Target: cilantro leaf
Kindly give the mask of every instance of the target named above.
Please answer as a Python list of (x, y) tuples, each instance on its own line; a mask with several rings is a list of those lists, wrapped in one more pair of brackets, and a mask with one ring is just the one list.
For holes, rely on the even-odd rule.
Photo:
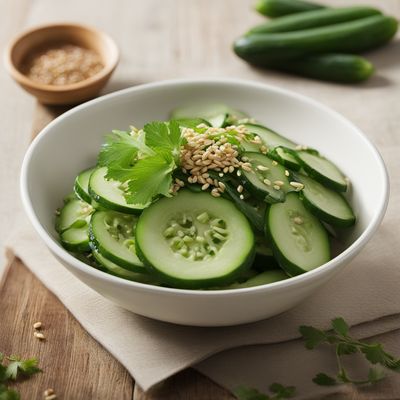
[(347, 336), (349, 330), (349, 326), (348, 325), (343, 318), (340, 317), (333, 319), (331, 322), (332, 327), (336, 333), (343, 336)]
[(4, 384), (0, 384), (0, 400), (20, 400), (20, 396), (18, 392), (5, 386)]
[(34, 358), (23, 360), (19, 357), (15, 356), (8, 357), (10, 362), (7, 367), (6, 374), (8, 379), (16, 380), (19, 375), (20, 374), (24, 376), (30, 376), (36, 373), (41, 372), (41, 370), (38, 366), (38, 359)]
[(162, 152), (158, 154), (139, 160), (131, 170), (127, 193), (125, 195), (127, 202), (133, 204), (140, 204), (145, 205), (149, 203), (158, 195), (171, 196), (170, 191), (172, 180), (172, 172), (176, 166), (170, 153)]
[(106, 140), (102, 147), (98, 157), (98, 165), (108, 167), (107, 178), (121, 181), (125, 181), (129, 177), (129, 173), (139, 154), (150, 155), (155, 155), (154, 151), (147, 146), (144, 142), (144, 136), (143, 132), (131, 132), (115, 130), (111, 134), (106, 136)]
[(305, 347), (308, 349), (313, 349), (319, 345), (327, 340), (327, 334), (323, 331), (318, 329), (311, 326), (307, 326), (303, 325), (299, 328), (300, 333), (305, 341)]
[(338, 384), (337, 380), (334, 378), (324, 373), (319, 373), (312, 379), (315, 384), (322, 386), (333, 386), (337, 384)]
[(251, 388), (244, 386), (240, 386), (233, 391), (233, 392), (235, 396), (236, 396), (238, 400), (270, 400), (270, 397), (258, 391), (257, 389)]
[(171, 152), (175, 159), (177, 160), (179, 156), (180, 152), (181, 138), (181, 133), (179, 123), (173, 120), (168, 123), (164, 122), (154, 121), (149, 123), (144, 126), (144, 130), (146, 134), (146, 145), (154, 149), (159, 149), (164, 151)]
[(374, 368), (372, 366), (369, 370), (368, 375), (368, 380), (372, 383), (374, 383), (383, 380), (385, 377), (386, 379), (386, 374), (384, 370), (381, 368)]
[(271, 392), (276, 394), (275, 398), (278, 399), (283, 399), (292, 397), (295, 393), (295, 389), (296, 390), (294, 386), (285, 386), (279, 383), (272, 383), (269, 388)]
[(381, 344), (377, 343), (373, 343), (375, 344), (369, 344), (361, 348), (361, 352), (365, 355), (366, 359), (372, 363), (373, 364), (377, 364), (386, 365), (387, 357), (387, 356)]

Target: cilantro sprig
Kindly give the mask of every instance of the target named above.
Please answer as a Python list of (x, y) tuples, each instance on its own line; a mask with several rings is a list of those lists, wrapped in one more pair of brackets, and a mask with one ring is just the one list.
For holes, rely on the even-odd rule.
[[(312, 326), (301, 325), (299, 328), (300, 333), (305, 342), (305, 347), (311, 351), (322, 345), (332, 346), (335, 352), (337, 363), (338, 371), (334, 377), (323, 372), (318, 373), (312, 380), (315, 384), (322, 386), (330, 386), (342, 384), (365, 385), (371, 385), (384, 379), (387, 377), (387, 370), (400, 373), (400, 360), (386, 351), (381, 343), (370, 343), (366, 341), (356, 339), (350, 336), (349, 327), (345, 320), (341, 317), (337, 317), (331, 321), (331, 329), (327, 330), (321, 330)], [(293, 396), (295, 392), (295, 387), (291, 386), (285, 386), (275, 383), (269, 387), (271, 394), (265, 394), (260, 392), (256, 389), (243, 386), (238, 387), (234, 392), (235, 396), (240, 400), (272, 400), (289, 398)], [(342, 361), (343, 356), (351, 355), (357, 353), (362, 354), (368, 363), (372, 365), (369, 369), (366, 377), (361, 380), (351, 378), (345, 368)]]
[[(382, 344), (378, 343), (370, 343), (352, 338), (349, 334), (349, 327), (343, 318), (339, 317), (332, 320), (331, 325), (332, 330), (324, 331), (311, 326), (301, 326), (299, 330), (304, 340), (307, 349), (314, 349), (320, 345), (325, 344), (334, 346), (338, 368), (337, 376), (330, 376), (324, 373), (319, 373), (313, 378), (313, 382), (319, 385), (326, 386), (348, 383), (357, 385), (372, 384), (381, 380), (386, 377), (385, 369), (400, 372), (400, 359), (398, 359), (384, 350)], [(369, 370), (366, 378), (362, 380), (356, 380), (351, 378), (345, 368), (342, 361), (343, 356), (349, 355), (359, 353), (363, 354), (366, 360), (372, 365)]]
[(0, 400), (19, 400), (20, 396), (18, 392), (14, 389), (8, 387), (7, 384), (11, 381), (15, 381), (21, 378), (27, 378), (41, 371), (41, 370), (38, 366), (38, 361), (36, 358), (22, 359), (18, 356), (12, 355), (7, 357), (0, 353)]
[(179, 164), (180, 148), (183, 140), (180, 127), (177, 121), (161, 122), (155, 121), (145, 125), (143, 130), (132, 129), (131, 132), (123, 131), (114, 131), (106, 137), (106, 141), (102, 147), (98, 159), (98, 165), (106, 167), (108, 171), (105, 178), (121, 182), (127, 203), (146, 205), (159, 195), (169, 196), (172, 183), (172, 174)]

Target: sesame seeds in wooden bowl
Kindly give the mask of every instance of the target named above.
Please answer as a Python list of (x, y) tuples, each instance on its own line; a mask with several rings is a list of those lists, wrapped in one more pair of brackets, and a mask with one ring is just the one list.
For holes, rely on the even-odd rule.
[(47, 104), (75, 104), (87, 100), (96, 96), (107, 82), (118, 63), (119, 53), (114, 41), (107, 35), (93, 28), (75, 24), (55, 24), (34, 28), (18, 36), (9, 46), (5, 54), (5, 64), (11, 76), (27, 91), (36, 97), (41, 102)]

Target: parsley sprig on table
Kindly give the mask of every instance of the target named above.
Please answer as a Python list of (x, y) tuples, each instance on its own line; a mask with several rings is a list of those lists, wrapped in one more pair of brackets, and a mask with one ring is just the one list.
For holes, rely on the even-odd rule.
[(145, 125), (142, 131), (134, 128), (129, 132), (115, 130), (106, 137), (106, 141), (101, 150), (98, 159), (99, 166), (105, 166), (108, 170), (106, 178), (121, 182), (127, 203), (147, 205), (158, 195), (170, 196), (170, 190), (172, 183), (172, 174), (179, 164), (180, 148), (183, 141), (179, 125), (176, 121), (164, 122), (155, 121)]
[(38, 360), (35, 358), (26, 359), (24, 360), (17, 356), (13, 355), (7, 357), (0, 353), (0, 400), (19, 400), (20, 396), (18, 392), (14, 389), (8, 387), (7, 385), (10, 381), (14, 381), (20, 378), (27, 378), (41, 371), (41, 370), (38, 366)]
[[(382, 367), (396, 372), (400, 372), (400, 360), (385, 351), (381, 343), (370, 343), (352, 338), (349, 334), (349, 327), (343, 318), (336, 318), (331, 321), (332, 330), (328, 331), (323, 331), (311, 326), (301, 326), (299, 329), (301, 334), (305, 341), (306, 348), (313, 349), (322, 344), (326, 344), (334, 346), (338, 367), (338, 371), (337, 375), (333, 377), (323, 373), (317, 374), (313, 379), (314, 383), (325, 386), (329, 386), (344, 383), (351, 383), (356, 385), (371, 384), (380, 381), (386, 377), (386, 372)], [(342, 356), (354, 354), (359, 353), (363, 354), (367, 361), (375, 367), (370, 367), (367, 377), (362, 380), (355, 380), (351, 378), (342, 363)]]
[[(349, 326), (343, 318), (337, 317), (331, 321), (331, 329), (324, 331), (311, 326), (300, 326), (299, 331), (305, 341), (305, 348), (312, 350), (321, 345), (325, 344), (333, 347), (335, 351), (338, 368), (337, 374), (334, 377), (320, 371), (312, 380), (316, 384), (322, 386), (331, 386), (341, 384), (349, 384), (360, 385), (373, 384), (382, 380), (387, 377), (386, 370), (390, 370), (396, 372), (400, 372), (400, 359), (398, 359), (386, 351), (380, 343), (371, 343), (353, 338), (349, 333)], [(270, 386), (270, 390), (274, 395), (264, 394), (255, 389), (241, 386), (233, 392), (239, 400), (270, 400), (290, 398), (294, 395), (295, 389), (293, 386), (285, 386), (275, 383)], [(342, 362), (342, 356), (351, 355), (356, 353), (362, 354), (369, 363), (372, 364), (365, 379), (360, 380), (352, 379), (346, 370)]]

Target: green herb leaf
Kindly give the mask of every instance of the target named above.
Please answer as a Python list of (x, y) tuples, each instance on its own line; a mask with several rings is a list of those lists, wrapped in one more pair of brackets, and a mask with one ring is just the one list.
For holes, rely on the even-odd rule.
[(168, 123), (155, 121), (147, 124), (143, 127), (146, 134), (146, 144), (150, 147), (154, 149), (159, 149), (163, 151), (171, 152), (175, 159), (177, 160), (180, 154), (181, 137), (181, 133), (179, 123), (173, 120)]
[(10, 356), (8, 358), (10, 362), (7, 367), (6, 374), (8, 379), (16, 380), (19, 375), (20, 374), (24, 376), (30, 376), (42, 371), (38, 366), (38, 359), (34, 358), (23, 360), (16, 356)]
[(127, 194), (125, 196), (128, 203), (147, 205), (158, 195), (171, 196), (170, 191), (172, 180), (172, 173), (175, 167), (176, 167), (171, 154), (166, 152), (163, 152), (151, 157), (144, 158), (138, 161), (132, 169), (131, 171)]
[(365, 355), (366, 359), (372, 363), (373, 364), (377, 364), (386, 365), (386, 361), (388, 360), (385, 352), (383, 349), (382, 345), (377, 343), (373, 343), (375, 344), (370, 344), (366, 345), (361, 348), (361, 352)]
[(304, 325), (299, 328), (300, 333), (305, 341), (305, 347), (308, 349), (313, 349), (319, 345), (327, 340), (327, 334), (323, 331), (318, 329), (311, 326), (306, 326)]
[(319, 373), (313, 378), (313, 382), (321, 386), (333, 386), (338, 384), (337, 380), (335, 378), (328, 375), (324, 373)]
[(368, 375), (368, 380), (370, 383), (374, 383), (383, 380), (385, 377), (386, 379), (386, 374), (384, 370), (381, 368), (375, 368), (371, 367), (369, 370)]
[(244, 386), (240, 386), (233, 391), (233, 392), (235, 396), (236, 396), (238, 400), (269, 400), (272, 399), (268, 396), (258, 391), (257, 389), (251, 388)]
[(349, 326), (348, 325), (343, 318), (340, 317), (333, 319), (331, 322), (332, 327), (336, 333), (343, 336), (347, 336), (349, 330)]
[(282, 384), (278, 383), (272, 383), (269, 388), (269, 389), (272, 393), (276, 394), (275, 398), (278, 399), (284, 399), (292, 397), (295, 393), (295, 389), (296, 390), (294, 386), (283, 386)]
[(20, 396), (18, 392), (16, 390), (8, 388), (4, 384), (0, 384), (0, 400), (20, 400)]

